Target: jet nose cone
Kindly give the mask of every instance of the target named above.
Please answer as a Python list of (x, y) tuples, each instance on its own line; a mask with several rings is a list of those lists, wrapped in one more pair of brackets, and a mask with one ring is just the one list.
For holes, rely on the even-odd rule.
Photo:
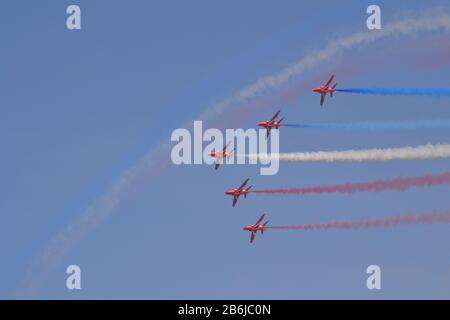
[(263, 126), (263, 122), (259, 122), (258, 121), (257, 126)]

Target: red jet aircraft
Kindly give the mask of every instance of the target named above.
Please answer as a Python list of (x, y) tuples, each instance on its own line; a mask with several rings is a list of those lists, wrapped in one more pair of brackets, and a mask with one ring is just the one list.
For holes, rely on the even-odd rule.
[(269, 221), (263, 222), (265, 223), (261, 225), (261, 223), (265, 216), (265, 214), (263, 214), (257, 221), (256, 223), (252, 225), (248, 225), (243, 228), (243, 230), (250, 231), (251, 233), (250, 243), (252, 243), (254, 241), (256, 233), (260, 230), (262, 235), (265, 230), (266, 230), (266, 226), (268, 222)]
[(278, 110), (272, 118), (268, 121), (262, 121), (257, 123), (257, 125), (262, 127), (266, 128), (266, 139), (268, 138), (272, 129), (279, 129), (280, 125), (284, 118), (277, 120), (276, 119), (279, 115), (281, 111), (282, 110)]
[(208, 155), (215, 158), (215, 170), (217, 170), (225, 157), (226, 158), (228, 159), (232, 154), (234, 150), (232, 150), (228, 152), (227, 149), (231, 143), (231, 140), (227, 145), (226, 144), (222, 150), (223, 151), (216, 152), (215, 149), (208, 153)]
[(327, 93), (329, 93), (332, 98), (334, 93), (336, 89), (337, 83), (335, 83), (331, 88), (330, 85), (334, 78), (334, 74), (333, 74), (324, 86), (314, 88), (313, 91), (314, 92), (320, 93), (321, 96), (320, 101), (320, 106), (324, 105), (323, 104)]
[(249, 179), (247, 178), (238, 188), (234, 188), (230, 189), (225, 192), (226, 195), (232, 195), (233, 197), (233, 201), (232, 206), (234, 207), (236, 204), (238, 200), (239, 196), (243, 195), (244, 197), (245, 198), (246, 198), (249, 191), (252, 187), (252, 186), (247, 187), (249, 188), (245, 188), (246, 184), (248, 183)]

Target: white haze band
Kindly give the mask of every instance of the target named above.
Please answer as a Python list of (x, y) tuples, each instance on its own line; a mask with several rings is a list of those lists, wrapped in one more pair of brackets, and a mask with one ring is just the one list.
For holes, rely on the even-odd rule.
[[(269, 155), (279, 153), (279, 130), (272, 130), (270, 138), (266, 139), (266, 129), (226, 129), (224, 136), (221, 130), (213, 128), (207, 129), (203, 131), (202, 121), (194, 121), (193, 136), (189, 130), (182, 128), (177, 129), (172, 132), (171, 141), (178, 143), (171, 149), (171, 160), (175, 165), (204, 164), (211, 165), (215, 163), (215, 159), (207, 154), (213, 150), (222, 150), (225, 145), (230, 142), (229, 150), (236, 150), (232, 157), (222, 159), (224, 164), (261, 164), (260, 173), (262, 175), (274, 175), (278, 173), (279, 169), (279, 162), (277, 158)], [(244, 153), (257, 153), (266, 156), (259, 159), (253, 158), (238, 157), (234, 155)], [(208, 145), (204, 146), (205, 141)]]

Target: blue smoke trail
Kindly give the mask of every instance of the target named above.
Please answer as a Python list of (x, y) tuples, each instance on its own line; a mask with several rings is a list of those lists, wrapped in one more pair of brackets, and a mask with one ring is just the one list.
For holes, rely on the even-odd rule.
[(410, 129), (427, 128), (431, 129), (436, 128), (450, 128), (450, 120), (439, 120), (435, 121), (421, 121), (399, 122), (363, 122), (341, 123), (314, 123), (292, 124), (282, 124), (282, 126), (289, 127), (301, 128), (306, 129)]
[(347, 93), (365, 94), (382, 95), (394, 95), (417, 96), (432, 96), (437, 97), (446, 96), (450, 96), (450, 88), (348, 88), (346, 89), (336, 89), (336, 91)]

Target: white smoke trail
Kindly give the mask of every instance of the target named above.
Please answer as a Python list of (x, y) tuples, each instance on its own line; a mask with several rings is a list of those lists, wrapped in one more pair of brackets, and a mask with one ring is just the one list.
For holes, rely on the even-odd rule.
[(427, 144), (422, 146), (394, 148), (378, 149), (371, 149), (336, 151), (301, 152), (272, 154), (255, 154), (241, 155), (249, 158), (266, 160), (273, 159), (288, 161), (319, 162), (352, 161), (358, 162), (369, 161), (407, 160), (425, 159), (450, 158), (450, 144)]
[(425, 12), (417, 13), (412, 13), (404, 18), (389, 24), (384, 25), (383, 29), (374, 31), (370, 30), (360, 32), (336, 39), (320, 50), (312, 51), (301, 59), (285, 68), (279, 73), (272, 75), (268, 75), (260, 78), (252, 84), (239, 91), (228, 99), (220, 103), (213, 106), (202, 115), (206, 117), (219, 115), (229, 106), (240, 103), (260, 93), (270, 89), (278, 87), (286, 83), (291, 79), (313, 68), (330, 59), (337, 54), (361, 45), (367, 45), (382, 39), (397, 36), (402, 36), (415, 35), (420, 32), (450, 31), (450, 16), (443, 8), (435, 8)]
[[(159, 147), (149, 152), (133, 166), (127, 170), (91, 205), (74, 221), (53, 237), (49, 245), (44, 251), (30, 266), (25, 277), (16, 293), (17, 297), (30, 297), (62, 257), (76, 242), (107, 218), (129, 193), (142, 183), (142, 177), (155, 170), (155, 160), (163, 154), (169, 154), (170, 146), (165, 140)], [(450, 15), (440, 9), (435, 9), (419, 14), (414, 14), (390, 24), (384, 25), (382, 30), (360, 32), (333, 41), (320, 50), (310, 53), (295, 63), (289, 66), (277, 74), (263, 77), (251, 85), (239, 91), (227, 99), (210, 107), (196, 118), (206, 121), (216, 118), (229, 108), (243, 102), (263, 91), (282, 85), (292, 78), (326, 61), (336, 54), (360, 45), (368, 44), (380, 39), (398, 35), (413, 35), (421, 31), (435, 32), (439, 30), (450, 31)]]
[(411, 34), (415, 34), (420, 31), (436, 31), (441, 29), (446, 31), (450, 31), (450, 15), (437, 8), (421, 14), (414, 14), (406, 18), (384, 26), (382, 30), (361, 32), (337, 39), (331, 42), (324, 48), (320, 50), (312, 52), (297, 62), (289, 66), (277, 74), (263, 77), (240, 92), (238, 97), (245, 98), (251, 97), (264, 90), (282, 85), (291, 78), (327, 60), (342, 51), (351, 49), (357, 46), (371, 43), (390, 36), (398, 36)]

